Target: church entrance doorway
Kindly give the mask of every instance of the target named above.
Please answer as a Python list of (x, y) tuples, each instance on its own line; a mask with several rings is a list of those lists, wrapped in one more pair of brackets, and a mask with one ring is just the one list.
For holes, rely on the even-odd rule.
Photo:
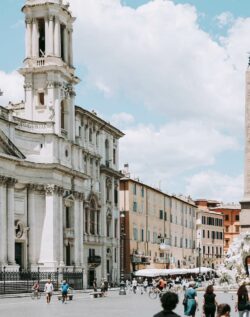
[(88, 286), (91, 287), (93, 286), (93, 282), (95, 278), (95, 269), (90, 269), (88, 272)]
[(18, 242), (16, 242), (15, 245), (15, 259), (16, 265), (17, 263), (20, 267), (20, 269), (23, 269), (24, 268), (23, 261), (23, 244)]

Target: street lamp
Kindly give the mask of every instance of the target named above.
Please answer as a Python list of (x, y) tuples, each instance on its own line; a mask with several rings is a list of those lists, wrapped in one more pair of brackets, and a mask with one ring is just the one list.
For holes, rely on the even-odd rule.
[(201, 274), (201, 251), (200, 242), (199, 245), (197, 248), (198, 254), (198, 258), (199, 272), (199, 277)]
[(125, 219), (125, 211), (121, 211), (120, 214), (120, 286), (119, 295), (126, 295), (125, 285), (124, 278), (124, 245), (125, 229), (124, 225)]

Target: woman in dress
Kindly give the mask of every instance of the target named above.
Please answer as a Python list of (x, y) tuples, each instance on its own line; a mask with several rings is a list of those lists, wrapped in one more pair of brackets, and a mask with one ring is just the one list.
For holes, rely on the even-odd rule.
[(203, 312), (206, 317), (214, 317), (215, 315), (217, 303), (215, 299), (216, 295), (214, 294), (214, 290), (212, 285), (209, 285), (206, 289), (206, 291), (204, 295), (204, 299)]
[(186, 316), (190, 316), (194, 317), (195, 315), (196, 310), (198, 306), (197, 291), (196, 293), (195, 287), (196, 283), (195, 282), (191, 282), (190, 284), (189, 282), (189, 286), (185, 293), (186, 303), (184, 306), (184, 313)]

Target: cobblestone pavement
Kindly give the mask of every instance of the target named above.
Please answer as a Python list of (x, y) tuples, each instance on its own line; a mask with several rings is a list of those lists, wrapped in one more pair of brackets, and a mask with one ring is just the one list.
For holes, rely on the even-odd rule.
[[(123, 296), (118, 294), (118, 291), (113, 291), (108, 293), (108, 296), (104, 298), (91, 299), (89, 294), (75, 294), (73, 301), (69, 301), (66, 305), (57, 300), (57, 295), (53, 296), (51, 304), (46, 304), (44, 295), (40, 300), (33, 300), (29, 297), (23, 298), (8, 298), (0, 299), (0, 317), (81, 317), (85, 316), (96, 317), (114, 317), (130, 317), (134, 316), (147, 317), (152, 317), (155, 313), (159, 312), (161, 308), (159, 299), (150, 299), (148, 295), (146, 294), (141, 295), (139, 291), (136, 295), (129, 292), (128, 294)], [(234, 312), (235, 294), (234, 293), (217, 293), (217, 299), (218, 303), (230, 303), (232, 310), (231, 317), (236, 317), (238, 314)], [(180, 302), (176, 310), (179, 315), (184, 316), (182, 301), (183, 296), (181, 292), (180, 296)], [(196, 317), (202, 316), (201, 308), (203, 292), (198, 292), (200, 310), (197, 312)]]

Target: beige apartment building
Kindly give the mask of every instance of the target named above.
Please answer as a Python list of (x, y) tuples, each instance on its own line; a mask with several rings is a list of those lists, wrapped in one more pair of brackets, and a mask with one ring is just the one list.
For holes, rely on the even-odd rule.
[(196, 251), (198, 255), (197, 260), (197, 266), (201, 265), (202, 266), (214, 268), (218, 267), (223, 261), (224, 253), (223, 247), (224, 245), (224, 229), (223, 212), (216, 212), (211, 209), (218, 205), (219, 202), (202, 199), (195, 201), (198, 208), (196, 215), (197, 235), (197, 246)]
[(125, 275), (127, 276), (134, 271), (144, 268), (191, 268), (196, 266), (196, 255), (194, 254), (196, 234), (196, 205), (191, 199), (167, 194), (158, 189), (154, 188), (143, 183), (138, 180), (134, 180), (129, 177), (125, 177), (120, 180), (120, 209), (123, 217), (121, 223), (122, 243), (121, 256)]

